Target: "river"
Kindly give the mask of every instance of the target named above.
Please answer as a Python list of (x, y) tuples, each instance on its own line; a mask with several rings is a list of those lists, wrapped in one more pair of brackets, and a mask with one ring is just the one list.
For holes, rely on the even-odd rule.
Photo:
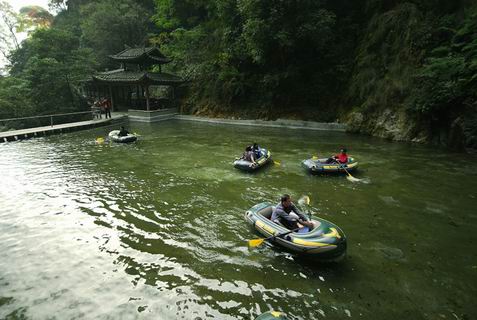
[[(95, 144), (95, 137), (107, 135), (105, 128), (0, 144), (0, 319), (251, 319), (268, 310), (282, 310), (292, 319), (477, 319), (475, 300), (477, 296), (477, 191), (476, 156), (456, 154), (427, 146), (390, 142), (374, 138), (334, 132), (218, 125), (173, 121), (154, 124), (132, 124), (131, 130), (142, 135), (135, 144)], [(298, 259), (283, 251), (266, 245), (253, 249), (247, 248), (247, 240), (258, 237), (243, 220), (244, 211), (262, 201), (276, 203), (282, 193), (290, 193), (295, 200), (304, 195), (310, 196), (312, 213), (338, 224), (348, 236), (348, 256), (339, 263), (314, 263)], [(361, 163), (355, 175), (363, 181), (354, 184), (342, 176), (310, 176), (301, 166), (301, 161), (314, 155), (327, 156), (337, 152), (342, 145)], [(255, 174), (242, 173), (231, 166), (234, 157), (240, 155), (244, 146), (255, 142), (269, 149), (277, 163)]]

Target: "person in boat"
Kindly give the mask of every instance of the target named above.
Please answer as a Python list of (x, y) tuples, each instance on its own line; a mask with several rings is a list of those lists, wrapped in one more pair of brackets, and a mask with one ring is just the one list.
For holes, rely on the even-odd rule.
[(333, 163), (344, 164), (348, 163), (348, 161), (347, 150), (344, 148), (342, 148), (339, 154), (335, 155), (331, 157), (326, 160), (326, 163)]
[(254, 153), (252, 147), (250, 145), (245, 148), (245, 151), (242, 156), (242, 159), (248, 161), (252, 163), (251, 165), (253, 165), (255, 162), (256, 157), (255, 159)]
[(314, 225), (293, 203), (289, 194), (284, 194), (281, 198), (280, 202), (274, 209), (272, 213), (271, 220), (282, 225), (291, 230), (302, 228), (306, 226), (312, 229)]
[(252, 150), (254, 154), (254, 158), (257, 159), (261, 158), (262, 156), (262, 151), (260, 147), (257, 143), (254, 143), (252, 147)]
[(125, 126), (121, 126), (118, 134), (119, 137), (126, 136), (130, 133), (123, 127)]

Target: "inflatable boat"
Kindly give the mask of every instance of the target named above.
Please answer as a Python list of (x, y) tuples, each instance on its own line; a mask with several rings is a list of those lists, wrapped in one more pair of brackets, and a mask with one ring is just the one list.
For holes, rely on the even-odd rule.
[(269, 240), (274, 244), (282, 247), (293, 253), (325, 260), (331, 260), (335, 261), (339, 260), (345, 256), (347, 247), (347, 242), (345, 234), (338, 226), (327, 220), (317, 217), (313, 217), (314, 227), (312, 230), (304, 230), (308, 232), (288, 232), (291, 231), (282, 225), (270, 220), (274, 207), (268, 203), (261, 203), (254, 206), (245, 213), (245, 219), (255, 230), (265, 237), (274, 237)]
[(120, 131), (118, 130), (114, 130), (110, 132), (108, 136), (111, 141), (121, 143), (128, 143), (133, 142), (137, 140), (137, 136), (133, 134), (129, 134), (125, 136), (120, 136), (118, 135)]
[(346, 173), (346, 171), (351, 172), (357, 169), (359, 163), (353, 158), (349, 156), (348, 162), (343, 164), (333, 163), (326, 163), (328, 158), (319, 159), (317, 158), (313, 158), (302, 161), (303, 167), (308, 171), (314, 174), (325, 173)]
[(244, 171), (249, 171), (249, 172), (257, 170), (271, 162), (271, 154), (269, 150), (261, 148), (261, 157), (256, 160), (254, 164), (250, 161), (241, 158), (234, 161), (234, 167)]

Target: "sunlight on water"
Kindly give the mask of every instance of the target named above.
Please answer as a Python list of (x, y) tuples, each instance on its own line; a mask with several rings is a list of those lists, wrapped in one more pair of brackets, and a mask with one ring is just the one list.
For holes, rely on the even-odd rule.
[[(271, 309), (285, 312), (292, 319), (403, 319), (471, 319), (476, 317), (473, 299), (477, 294), (476, 215), (476, 175), (471, 164), (476, 156), (450, 154), (421, 146), (386, 142), (381, 140), (338, 133), (170, 122), (150, 125), (134, 125), (132, 129), (142, 135), (136, 144), (95, 144), (95, 137), (107, 135), (106, 128), (17, 142), (0, 144), (1, 179), (0, 184), (0, 318), (22, 319), (71, 318), (103, 319), (250, 319)], [(243, 213), (257, 202), (276, 202), (282, 193), (290, 193), (295, 199), (308, 194), (312, 213), (339, 224), (348, 236), (348, 258), (337, 264), (320, 264), (299, 259), (268, 244), (251, 250), (246, 241), (258, 237), (244, 222)], [(301, 166), (301, 161), (314, 155), (328, 157), (343, 144), (360, 163), (360, 169), (352, 174), (362, 182), (352, 183), (343, 176), (310, 176)], [(243, 173), (231, 167), (233, 159), (242, 153), (244, 146), (254, 142), (268, 147), (277, 163), (255, 173)]]

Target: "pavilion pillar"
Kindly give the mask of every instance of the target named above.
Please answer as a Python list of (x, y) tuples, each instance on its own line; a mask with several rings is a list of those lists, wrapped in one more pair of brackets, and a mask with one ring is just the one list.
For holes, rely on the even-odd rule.
[(174, 108), (176, 107), (175, 98), (175, 86), (171, 86), (170, 89), (171, 87), (170, 96), (169, 94), (170, 102), (171, 100), (170, 106)]
[(140, 93), (141, 99), (141, 108), (144, 107), (146, 107), (146, 102), (143, 106), (142, 104), (143, 100), (145, 103), (145, 95), (144, 86), (142, 85), (141, 84), (140, 89), (141, 95)]
[(149, 94), (149, 86), (147, 85), (143, 88), (145, 88), (146, 106), (146, 110), (149, 111), (150, 111), (150, 107)]
[(112, 87), (110, 84), (109, 89), (109, 93), (111, 104), (111, 111), (115, 112), (113, 111), (115, 111), (115, 107), (113, 106), (115, 106), (113, 94)]

